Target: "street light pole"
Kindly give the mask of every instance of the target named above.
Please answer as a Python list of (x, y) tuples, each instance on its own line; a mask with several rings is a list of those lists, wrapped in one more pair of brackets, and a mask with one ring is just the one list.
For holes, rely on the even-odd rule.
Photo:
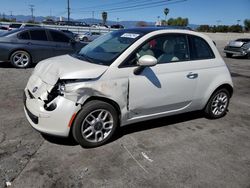
[(68, 21), (70, 21), (70, 4), (69, 0), (67, 0), (67, 7), (68, 17)]

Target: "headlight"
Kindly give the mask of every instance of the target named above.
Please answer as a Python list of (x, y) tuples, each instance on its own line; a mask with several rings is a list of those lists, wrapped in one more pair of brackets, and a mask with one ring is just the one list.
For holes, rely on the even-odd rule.
[(241, 47), (245, 50), (249, 49), (250, 48), (250, 44), (248, 43), (245, 44)]
[(64, 95), (65, 89), (66, 88), (64, 83), (60, 83), (59, 82), (58, 87), (57, 91), (58, 89), (58, 94), (60, 95)]

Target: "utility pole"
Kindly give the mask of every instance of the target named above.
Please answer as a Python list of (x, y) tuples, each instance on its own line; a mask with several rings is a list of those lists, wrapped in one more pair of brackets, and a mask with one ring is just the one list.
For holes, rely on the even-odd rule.
[(34, 14), (33, 16), (34, 9), (34, 5), (29, 5), (31, 12), (32, 21), (34, 22)]
[(69, 0), (67, 0), (67, 7), (68, 17), (68, 21), (70, 21), (70, 4)]
[(10, 11), (11, 21), (13, 16), (12, 13), (14, 11)]

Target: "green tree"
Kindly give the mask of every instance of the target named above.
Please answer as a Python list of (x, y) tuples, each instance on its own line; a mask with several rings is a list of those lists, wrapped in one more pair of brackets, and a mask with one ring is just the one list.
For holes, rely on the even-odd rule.
[(149, 25), (144, 21), (140, 21), (136, 23), (136, 26), (139, 27), (145, 27)]
[(250, 31), (250, 19), (245, 19), (244, 22), (244, 26), (246, 31)]
[(168, 24), (169, 23), (165, 20), (161, 20), (161, 25), (163, 26), (167, 26)]
[(197, 31), (202, 32), (210, 32), (210, 26), (208, 25), (200, 25), (197, 29)]
[(229, 32), (235, 32), (240, 33), (238, 32), (243, 32), (243, 27), (240, 25), (233, 25), (229, 27)]
[(188, 19), (189, 18), (183, 18), (180, 17), (176, 18), (170, 18), (168, 21), (168, 25), (173, 26), (187, 26), (189, 22)]

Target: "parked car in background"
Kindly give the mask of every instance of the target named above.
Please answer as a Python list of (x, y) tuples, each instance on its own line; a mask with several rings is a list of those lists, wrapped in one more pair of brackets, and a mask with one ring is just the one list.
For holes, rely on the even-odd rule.
[(14, 30), (0, 36), (0, 61), (9, 61), (14, 67), (19, 68), (25, 68), (29, 67), (32, 63), (36, 63), (44, 59), (51, 57), (65, 54), (78, 52), (85, 44), (77, 42), (60, 31), (56, 30), (41, 28), (24, 28), (20, 29)]
[(110, 26), (100, 23), (99, 24), (95, 24), (91, 25), (92, 28), (103, 29), (108, 29), (109, 27)]
[(1, 30), (8, 31), (8, 27), (4, 26), (1, 26), (0, 24), (0, 30), (3, 31)]
[(90, 26), (88, 24), (84, 22), (70, 21), (59, 21), (55, 23), (58, 25), (62, 25), (73, 26), (88, 27)]
[(226, 57), (230, 57), (229, 58), (235, 55), (240, 56), (245, 56), (249, 58), (250, 58), (250, 38), (242, 38), (240, 39), (236, 39), (238, 40), (231, 41), (226, 45), (224, 49), (224, 53), (226, 54)]
[(124, 29), (124, 26), (120, 24), (114, 24), (116, 25), (111, 25), (111, 28), (122, 29)]
[(84, 147), (96, 147), (108, 142), (114, 134), (118, 127), (141, 121), (198, 110), (202, 110), (206, 117), (214, 119), (223, 117), (227, 112), (228, 105), (233, 92), (233, 83), (228, 69), (212, 40), (203, 34), (187, 30), (173, 29), (164, 29), (156, 28), (143, 28), (119, 30), (106, 34), (85, 46), (78, 54), (61, 56), (45, 60), (36, 66), (30, 78), (24, 91), (24, 108), (27, 119), (34, 128), (43, 133), (66, 137), (71, 134), (78, 143)]
[(8, 28), (9, 31), (16, 29), (26, 28), (33, 27), (42, 27), (39, 25), (34, 24), (20, 23), (12, 23), (14, 24), (10, 24)]
[(51, 25), (55, 25), (56, 22), (52, 19), (46, 19), (41, 22), (44, 24)]
[(8, 32), (8, 27), (0, 25), (0, 36), (7, 32)]
[(78, 40), (86, 42), (90, 42), (101, 36), (101, 33), (99, 32), (86, 32), (82, 34), (78, 34), (76, 37)]

